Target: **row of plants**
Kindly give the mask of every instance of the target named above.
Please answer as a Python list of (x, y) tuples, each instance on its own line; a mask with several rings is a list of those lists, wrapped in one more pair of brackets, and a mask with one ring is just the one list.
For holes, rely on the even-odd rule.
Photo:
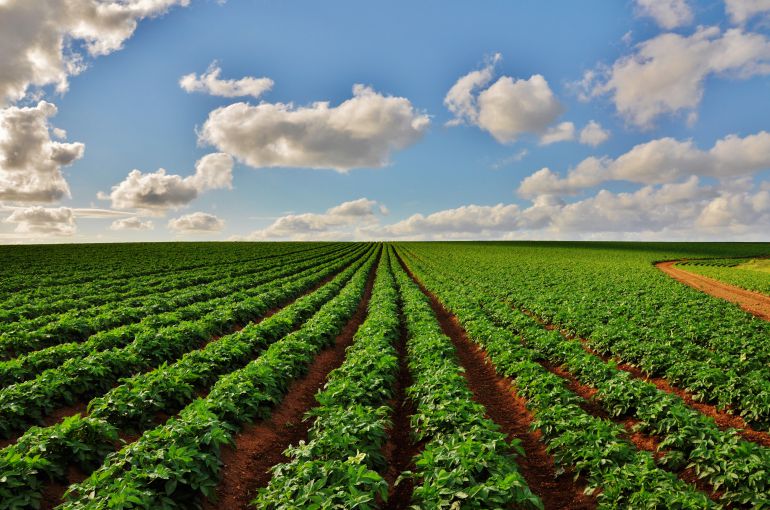
[(381, 474), (387, 466), (383, 451), (393, 410), (388, 402), (394, 397), (394, 386), (399, 366), (395, 343), (399, 336), (398, 296), (390, 266), (390, 254), (386, 252), (380, 260), (366, 319), (355, 334), (354, 343), (347, 351), (344, 363), (329, 374), (327, 383), (316, 396), (317, 405), (307, 415), (314, 420), (308, 434), (308, 440), (289, 448), (285, 453), (292, 460), (274, 467), (269, 485), (261, 490), (252, 505), (264, 510), (285, 510), (299, 508), (353, 508), (364, 510), (376, 508), (378, 503), (387, 499), (388, 485)]
[(542, 501), (532, 493), (518, 467), (516, 457), (524, 454), (518, 439), (508, 443), (497, 425), (485, 416), (485, 407), (475, 401), (456, 359), (452, 341), (443, 332), (431, 308), (429, 300), (401, 267), (394, 256), (393, 268), (398, 286), (408, 335), (407, 349), (409, 369), (414, 382), (406, 391), (408, 397), (415, 403), (416, 411), (412, 418), (411, 423), (416, 440), (425, 445), (415, 460), (415, 471), (401, 476), (413, 478), (415, 485), (411, 501), (415, 508), (461, 509), (543, 508)]
[(326, 246), (334, 243), (273, 243), (267, 244), (233, 243), (217, 246), (210, 243), (136, 243), (93, 245), (63, 245), (40, 247), (28, 246), (0, 247), (4, 264), (0, 271), (0, 300), (4, 301), (18, 295), (23, 295), (30, 299), (47, 296), (69, 285), (76, 291), (78, 285), (100, 282), (107, 286), (146, 276), (170, 274), (225, 264), (278, 257)]
[(102, 418), (123, 429), (143, 429), (150, 424), (158, 412), (174, 412), (190, 402), (199, 391), (209, 387), (222, 375), (241, 368), (268, 346), (302, 324), (340, 291), (368, 259), (363, 257), (350, 265), (330, 282), (314, 292), (299, 298), (290, 305), (258, 323), (249, 325), (236, 333), (223, 337), (199, 350), (189, 352), (173, 364), (163, 365), (149, 372), (135, 375), (88, 404), (90, 416)]
[(279, 279), (265, 286), (260, 294), (242, 300), (236, 299), (199, 318), (156, 330), (148, 329), (145, 334), (137, 335), (131, 343), (124, 347), (110, 349), (90, 354), (86, 357), (67, 360), (59, 367), (44, 371), (34, 379), (9, 386), (0, 390), (0, 434), (7, 436), (14, 431), (21, 430), (33, 423), (38, 422), (56, 408), (92, 396), (104, 394), (121, 378), (153, 368), (164, 362), (176, 359), (214, 336), (230, 331), (236, 326), (251, 322), (270, 310), (300, 295), (324, 278), (338, 272), (360, 254), (356, 253), (327, 265), (299, 278)]
[(114, 509), (133, 508), (178, 509), (195, 507), (200, 498), (213, 496), (221, 467), (220, 452), (223, 445), (232, 443), (234, 433), (244, 424), (268, 417), (276, 404), (281, 401), (292, 381), (304, 374), (317, 353), (331, 344), (360, 304), (376, 258), (371, 256), (340, 293), (325, 305), (297, 331), (272, 344), (261, 356), (244, 367), (220, 378), (206, 398), (197, 399), (164, 425), (146, 432), (135, 442), (108, 456), (103, 465), (82, 482), (71, 486), (60, 509)]
[[(152, 372), (160, 375), (152, 381), (168, 380), (168, 386), (153, 387), (150, 380), (137, 375), (116, 388), (110, 399), (96, 399), (88, 405), (93, 409), (89, 417), (74, 416), (52, 426), (31, 428), (14, 444), (0, 451), (0, 495), (4, 496), (0, 501), (9, 501), (7, 507), (0, 503), (0, 509), (37, 508), (45, 484), (52, 480), (62, 480), (68, 465), (74, 464), (83, 472), (90, 473), (102, 463), (106, 455), (115, 449), (117, 430), (122, 427), (125, 414), (133, 412), (130, 407), (140, 404), (146, 409), (152, 408), (155, 401), (163, 398), (170, 399), (173, 392), (179, 406), (195, 400), (197, 389), (205, 389), (216, 381), (217, 375), (242, 367), (264, 347), (286, 335), (338, 294), (367, 260), (362, 258), (350, 265), (330, 282), (314, 292), (304, 296), (254, 326), (249, 326), (240, 332), (208, 344), (205, 349), (188, 353), (176, 364), (161, 367)], [(141, 400), (132, 401), (120, 398), (120, 388), (127, 385), (131, 388), (141, 388), (141, 382), (137, 378), (147, 381)], [(199, 374), (196, 388), (191, 388), (183, 383), (174, 384), (191, 371)], [(134, 432), (143, 431), (150, 422), (130, 424)]]
[(652, 265), (655, 260), (677, 258), (678, 253), (574, 249), (540, 248), (529, 250), (506, 248), (504, 257), (492, 248), (482, 253), (477, 246), (462, 247), (456, 244), (449, 250), (418, 244), (409, 248), (436, 267), (450, 267), (457, 277), (478, 283), (488, 295), (530, 312), (573, 335), (586, 338), (591, 347), (602, 354), (614, 356), (639, 368), (649, 375), (667, 378), (671, 383), (689, 391), (696, 399), (712, 403), (723, 409), (731, 409), (758, 428), (770, 428), (770, 323), (755, 318), (734, 305), (692, 289), (670, 278)]
[(332, 265), (348, 253), (342, 253), (317, 258), (308, 262), (303, 261), (287, 264), (271, 272), (276, 279), (271, 279), (269, 275), (264, 275), (254, 281), (255, 286), (233, 291), (225, 296), (198, 302), (170, 311), (148, 316), (138, 322), (99, 332), (91, 336), (85, 342), (67, 342), (28, 353), (9, 360), (0, 361), (0, 387), (31, 379), (44, 370), (58, 366), (69, 359), (83, 357), (95, 352), (127, 345), (139, 335), (200, 317), (217, 310), (221, 306), (261, 294), (267, 285), (274, 284), (275, 280), (282, 278), (288, 281), (310, 275), (322, 269), (326, 265)]
[(681, 261), (677, 265), (696, 267), (700, 266), (713, 267), (734, 267), (748, 261), (744, 258), (735, 259), (737, 258), (719, 258), (717, 259), (698, 259)]
[(563, 472), (570, 470), (575, 477), (583, 476), (587, 482), (586, 493), (598, 494), (598, 507), (607, 509), (648, 508), (702, 509), (715, 507), (714, 503), (704, 494), (656, 465), (650, 452), (638, 451), (627, 438), (624, 426), (591, 415), (581, 407), (582, 399), (568, 389), (565, 380), (549, 372), (539, 363), (543, 358), (539, 352), (521, 345), (520, 338), (510, 330), (497, 326), (486, 313), (484, 305), (490, 301), (490, 297), (468, 286), (458, 286), (454, 271), (451, 276), (435, 270), (435, 266), (419, 264), (401, 247), (398, 251), (404, 256), (411, 270), (422, 282), (458, 319), (470, 338), (484, 349), (500, 375), (512, 378), (513, 390), (523, 397), (534, 417), (533, 426), (540, 431), (550, 453)]
[[(283, 257), (233, 262), (167, 274), (142, 277), (117, 282), (100, 280), (87, 285), (73, 286), (60, 286), (46, 293), (38, 292), (33, 297), (21, 292), (0, 304), (0, 332), (19, 330), (30, 331), (38, 328), (46, 323), (41, 317), (47, 316), (49, 322), (56, 314), (79, 309), (81, 314), (91, 313), (90, 308), (118, 302), (133, 306), (142, 302), (138, 298), (145, 296), (183, 289), (187, 287), (209, 283), (218, 279), (231, 278), (276, 267), (284, 262), (310, 258), (340, 250), (325, 246), (308, 253), (287, 255)], [(26, 321), (22, 324), (10, 325), (20, 321)], [(29, 319), (40, 318), (34, 321)]]
[[(770, 465), (770, 449), (742, 439), (735, 429), (721, 430), (712, 419), (691, 408), (679, 397), (660, 390), (654, 385), (633, 377), (627, 372), (619, 370), (614, 362), (605, 362), (585, 350), (578, 341), (569, 339), (555, 330), (547, 330), (531, 317), (479, 292), (476, 296), (478, 304), (496, 325), (504, 327), (518, 336), (521, 342), (538, 353), (542, 359), (555, 365), (561, 365), (581, 383), (597, 390), (593, 397), (611, 417), (632, 417), (639, 421), (638, 429), (661, 438), (659, 448), (666, 453), (658, 462), (675, 472), (689, 467), (721, 494), (721, 499), (731, 504), (759, 508), (770, 505), (770, 477), (767, 470)], [(419, 262), (413, 257), (411, 263), (420, 268)]]
[[(252, 271), (244, 275), (228, 278), (220, 278), (208, 284), (195, 286), (191, 288), (152, 295), (117, 305), (108, 304), (85, 311), (75, 310), (58, 315), (52, 319), (41, 317), (30, 322), (40, 322), (39, 327), (25, 330), (25, 323), (16, 323), (9, 325), (20, 329), (0, 333), (0, 352), (8, 352), (17, 355), (62, 343), (80, 341), (95, 333), (139, 321), (146, 317), (173, 310), (194, 303), (220, 297), (228, 297), (231, 293), (293, 274), (294, 267), (286, 267), (286, 263), (295, 265), (291, 260), (283, 263), (269, 265), (262, 270)], [(314, 262), (312, 256), (310, 260), (300, 260), (297, 264), (305, 263), (305, 267), (313, 266)]]

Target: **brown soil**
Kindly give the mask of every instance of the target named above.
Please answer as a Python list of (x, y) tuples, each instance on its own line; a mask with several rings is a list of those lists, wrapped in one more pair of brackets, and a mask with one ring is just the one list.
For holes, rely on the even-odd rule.
[(68, 487), (73, 484), (81, 482), (87, 478), (87, 475), (75, 466), (70, 465), (68, 469), (66, 482), (55, 481), (47, 484), (43, 491), (40, 510), (51, 510), (61, 503), (62, 498)]
[(678, 261), (657, 262), (656, 267), (679, 282), (716, 297), (738, 304), (746, 311), (760, 318), (770, 321), (770, 296), (736, 287), (720, 281), (687, 271), (675, 265)]
[(456, 318), (446, 310), (436, 298), (404, 266), (408, 273), (430, 300), (431, 305), (444, 333), (451, 339), (455, 347), (460, 363), (465, 370), (464, 375), (476, 401), (485, 406), (488, 418), (495, 422), (508, 437), (508, 440), (518, 439), (525, 452), (525, 456), (517, 458), (517, 462), (530, 490), (541, 498), (546, 509), (587, 509), (596, 507), (595, 499), (583, 494), (583, 487), (573, 481), (572, 477), (567, 474), (558, 477), (552, 458), (546, 451), (539, 432), (530, 430), (533, 418), (526, 406), (526, 401), (515, 393), (510, 380), (497, 375), (494, 366), (484, 351), (470, 340)]
[(74, 404), (74, 405), (62, 407), (57, 409), (43, 419), (44, 426), (51, 426), (57, 424), (65, 418), (78, 414), (85, 416), (87, 413), (87, 404), (81, 401)]
[(414, 458), (421, 450), (423, 445), (417, 443), (411, 433), (411, 416), (415, 414), (415, 407), (413, 402), (406, 397), (406, 389), (413, 384), (408, 366), (406, 347), (408, 334), (402, 320), (400, 337), (396, 346), (399, 358), (399, 372), (395, 387), (395, 397), (391, 404), (393, 409), (392, 426), (388, 434), (388, 439), (382, 450), (388, 463), (388, 469), (383, 475), (389, 486), (388, 501), (381, 506), (385, 510), (406, 510), (410, 504), (414, 485), (412, 479), (404, 479), (397, 486), (395, 483), (401, 473), (414, 470)]
[(307, 433), (312, 423), (303, 419), (306, 412), (316, 404), (315, 395), (323, 386), (330, 371), (340, 366), (344, 360), (346, 349), (352, 344), (355, 333), (365, 318), (374, 280), (374, 269), (369, 276), (364, 297), (353, 316), (335, 340), (333, 345), (317, 355), (311, 364), (306, 375), (292, 383), (283, 399), (273, 411), (270, 418), (245, 427), (235, 438), (235, 446), (223, 448), (221, 458), (223, 465), (213, 501), (203, 501), (203, 510), (219, 509), (224, 510), (250, 509), (249, 503), (256, 495), (258, 489), (267, 485), (271, 477), (270, 468), (288, 460), (283, 454), (285, 448), (307, 439)]

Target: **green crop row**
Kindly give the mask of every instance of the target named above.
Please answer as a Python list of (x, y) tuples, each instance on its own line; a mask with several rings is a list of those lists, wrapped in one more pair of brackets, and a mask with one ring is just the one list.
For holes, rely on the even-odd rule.
[(462, 281), (476, 282), (489, 296), (505, 301), (518, 308), (526, 310), (572, 334), (586, 338), (592, 348), (603, 354), (612, 355), (643, 370), (650, 375), (661, 376), (689, 391), (698, 399), (714, 403), (721, 408), (730, 407), (755, 426), (770, 428), (770, 325), (749, 315), (736, 306), (682, 285), (651, 265), (661, 254), (641, 254), (609, 251), (599, 256), (586, 250), (561, 251), (555, 248), (545, 256), (542, 250), (520, 252), (508, 248), (505, 259), (478, 251), (478, 247), (450, 250), (416, 245), (409, 248), (434, 266), (457, 268), (452, 272)]
[(134, 244), (73, 245), (0, 247), (0, 256), (4, 263), (0, 271), (0, 300), (24, 296), (30, 299), (49, 296), (51, 292), (61, 292), (66, 287), (94, 282), (107, 285), (154, 275), (174, 274), (223, 264), (245, 262), (294, 254), (330, 245), (330, 243), (232, 243), (217, 245), (209, 243), (138, 243)]
[[(283, 264), (268, 266), (265, 270), (231, 278), (223, 278), (211, 283), (194, 287), (178, 293), (162, 293), (145, 297), (138, 303), (121, 303), (118, 307), (110, 304), (93, 309), (88, 313), (77, 310), (58, 315), (52, 321), (45, 317), (34, 320), (45, 324), (41, 328), (30, 331), (16, 331), (4, 332), (0, 337), (0, 352), (12, 352), (17, 355), (57, 344), (81, 340), (97, 332), (111, 329), (126, 324), (138, 322), (145, 317), (155, 315), (194, 303), (219, 297), (226, 297), (239, 290), (249, 288), (282, 276), (290, 275)], [(292, 261), (284, 261), (292, 265)]]
[(268, 510), (286, 510), (300, 508), (353, 508), (364, 510), (376, 508), (378, 501), (387, 499), (388, 485), (381, 475), (387, 464), (381, 450), (386, 442), (392, 409), (387, 403), (391, 399), (398, 370), (398, 357), (394, 343), (399, 335), (398, 296), (390, 266), (389, 253), (380, 259), (366, 320), (355, 334), (354, 343), (347, 351), (343, 365), (330, 373), (325, 388), (315, 396), (318, 403), (308, 414), (315, 419), (308, 433), (308, 440), (290, 448), (286, 452), (292, 461), (275, 466), (269, 486), (261, 491), (253, 504), (258, 508)]
[(371, 255), (341, 293), (325, 305), (299, 330), (274, 343), (258, 358), (241, 369), (220, 378), (206, 398), (196, 400), (164, 425), (146, 432), (135, 442), (108, 457), (103, 465), (84, 481), (71, 486), (60, 509), (66, 510), (142, 508), (165, 509), (190, 508), (202, 497), (211, 497), (217, 483), (221, 462), (219, 456), (221, 447), (232, 441), (232, 435), (242, 424), (267, 417), (286, 392), (290, 383), (305, 372), (317, 352), (331, 343), (354, 313), (360, 303), (376, 257)]
[[(258, 324), (248, 326), (239, 332), (208, 344), (205, 349), (188, 353), (178, 362), (129, 379), (102, 398), (94, 399), (88, 406), (93, 410), (88, 418), (72, 417), (50, 427), (30, 429), (13, 445), (0, 452), (0, 471), (6, 478), (0, 484), (0, 492), (16, 503), (7, 508), (32, 508), (39, 499), (44, 480), (61, 478), (66, 466), (73, 461), (83, 472), (91, 472), (101, 463), (107, 453), (113, 450), (116, 427), (124, 426), (127, 420), (134, 430), (144, 430), (145, 421), (139, 416), (149, 416), (157, 401), (164, 400), (167, 406), (187, 404), (195, 398), (195, 389), (208, 387), (215, 381), (218, 375), (242, 366), (264, 346), (284, 336), (336, 295), (364, 263), (363, 257), (349, 266), (330, 282), (311, 294), (302, 297)], [(129, 417), (137, 417), (137, 423), (130, 423)]]
[[(335, 263), (341, 257), (345, 257), (350, 252), (344, 252), (316, 258), (309, 261), (287, 262), (282, 267), (260, 274), (252, 280), (252, 286), (231, 292), (222, 297), (217, 297), (146, 317), (139, 322), (99, 332), (91, 336), (85, 342), (71, 342), (56, 345), (29, 353), (10, 360), (0, 361), (0, 387), (31, 379), (44, 370), (60, 365), (69, 359), (86, 356), (95, 352), (118, 347), (123, 347), (148, 330), (156, 330), (200, 317), (217, 310), (223, 304), (227, 305), (237, 299), (244, 300), (262, 293), (265, 287), (280, 278), (292, 279), (313, 274), (323, 266)], [(207, 293), (202, 292), (198, 294), (202, 299)], [(168, 307), (164, 305), (158, 312)]]
[(542, 508), (542, 501), (532, 493), (518, 468), (515, 457), (524, 453), (518, 441), (509, 444), (497, 425), (486, 417), (484, 407), (475, 401), (456, 360), (454, 347), (450, 339), (444, 335), (427, 298), (400, 266), (394, 261), (394, 271), (398, 285), (408, 334), (408, 364), (414, 382), (407, 390), (407, 396), (416, 404), (416, 412), (412, 419), (413, 434), (425, 446), (415, 461), (415, 472), (401, 474), (415, 479), (412, 503), (417, 508), (450, 509), (496, 509), (514, 506), (525, 508)]
[[(621, 371), (611, 362), (605, 362), (584, 350), (579, 342), (568, 339), (555, 330), (548, 331), (529, 316), (483, 294), (477, 293), (478, 304), (495, 323), (516, 334), (524, 345), (531, 348), (550, 363), (563, 366), (582, 383), (598, 390), (594, 397), (611, 416), (631, 416), (640, 420), (639, 429), (658, 435), (662, 438), (659, 448), (666, 452), (661, 462), (673, 469), (692, 468), (699, 478), (706, 480), (729, 503), (760, 508), (770, 505), (770, 449), (741, 439), (735, 430), (722, 431), (712, 419), (687, 406), (680, 397), (663, 392), (652, 384), (631, 377), (629, 373)], [(420, 264), (413, 258), (415, 265)]]
[(158, 330), (148, 329), (146, 334), (139, 334), (128, 346), (94, 353), (82, 358), (70, 359), (57, 368), (47, 370), (32, 380), (12, 385), (0, 390), (0, 433), (6, 435), (39, 420), (58, 406), (72, 403), (84, 397), (101, 394), (110, 389), (118, 379), (155, 366), (162, 362), (175, 359), (218, 333), (230, 330), (236, 325), (248, 323), (271, 309), (299, 295), (326, 276), (331, 275), (349, 263), (349, 259), (341, 259), (302, 278), (279, 279), (267, 285), (260, 294), (243, 300), (237, 299), (198, 319), (184, 322)]
[(280, 266), (282, 263), (314, 258), (338, 251), (341, 247), (332, 250), (326, 247), (298, 255), (293, 254), (283, 257), (234, 262), (158, 276), (141, 277), (121, 282), (99, 280), (87, 286), (62, 286), (57, 293), (40, 291), (31, 296), (20, 293), (0, 304), (0, 332), (23, 331), (32, 331), (43, 326), (54, 319), (56, 315), (66, 312), (78, 310), (80, 315), (94, 315), (105, 309), (105, 305), (119, 302), (124, 306), (138, 306), (143, 303), (142, 298), (162, 294), (169, 297), (185, 288), (262, 271)]
[(657, 467), (651, 453), (638, 451), (626, 438), (624, 427), (590, 415), (580, 407), (582, 399), (567, 389), (565, 381), (542, 367), (537, 361), (543, 357), (536, 351), (522, 346), (518, 337), (508, 330), (496, 326), (485, 313), (482, 304), (489, 301), (489, 297), (466, 286), (460, 287), (454, 277), (442, 277), (433, 268), (425, 269), (412, 258), (406, 257), (409, 266), (421, 280), (459, 320), (471, 339), (485, 349), (499, 374), (513, 379), (516, 391), (527, 400), (527, 406), (534, 415), (533, 426), (539, 430), (556, 463), (564, 470), (570, 469), (575, 476), (584, 475), (588, 482), (587, 492), (598, 492), (599, 507), (616, 509), (649, 508), (703, 509), (715, 506), (707, 497), (673, 475)]

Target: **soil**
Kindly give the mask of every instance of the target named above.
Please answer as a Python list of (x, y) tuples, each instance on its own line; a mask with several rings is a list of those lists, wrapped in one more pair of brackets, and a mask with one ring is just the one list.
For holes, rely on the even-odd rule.
[(353, 316), (335, 340), (333, 345), (319, 353), (311, 364), (306, 375), (292, 383), (282, 401), (273, 411), (270, 418), (245, 427), (235, 438), (235, 446), (223, 448), (221, 458), (223, 465), (213, 501), (203, 501), (203, 510), (221, 509), (225, 510), (250, 509), (249, 505), (259, 488), (265, 487), (270, 481), (272, 467), (289, 459), (282, 454), (286, 448), (306, 439), (311, 422), (303, 420), (304, 414), (316, 404), (315, 395), (323, 386), (330, 371), (340, 366), (344, 360), (346, 349), (352, 344), (355, 333), (365, 318), (374, 280), (374, 269), (369, 276), (364, 297)]
[(412, 479), (405, 479), (396, 485), (395, 483), (402, 472), (415, 470), (414, 459), (422, 449), (422, 444), (417, 443), (411, 432), (411, 417), (415, 412), (414, 403), (406, 397), (406, 389), (413, 384), (408, 366), (406, 347), (408, 334), (402, 321), (399, 341), (396, 346), (399, 358), (399, 372), (395, 387), (395, 397), (391, 404), (394, 411), (392, 417), (392, 426), (388, 433), (388, 440), (384, 446), (383, 451), (389, 467), (383, 475), (389, 486), (388, 501), (381, 506), (385, 510), (403, 510), (408, 509), (410, 504), (414, 485)]
[(687, 271), (675, 265), (678, 261), (666, 261), (655, 264), (657, 268), (678, 281), (691, 287), (716, 297), (738, 304), (746, 311), (760, 318), (770, 321), (770, 296), (736, 287), (704, 276)]
[[(60, 481), (53, 481), (45, 487), (42, 497), (42, 504), (41, 509), (53, 508), (60, 503), (61, 497), (71, 483), (78, 483), (86, 478), (87, 474), (83, 473), (71, 464), (68, 468), (68, 480), (66, 484)], [(80, 413), (83, 417), (87, 415), (87, 403), (79, 402), (75, 404), (55, 410), (52, 414), (44, 418), (45, 425), (50, 426), (59, 422), (64, 418)], [(119, 439), (114, 446), (116, 450), (134, 442), (141, 437), (141, 432), (119, 431)], [(276, 307), (268, 311), (252, 323), (256, 324), (280, 311), (283, 307)], [(333, 279), (337, 274), (325, 278), (302, 295), (306, 295), (316, 290)], [(158, 424), (162, 424), (171, 416), (166, 413), (160, 412), (156, 416)], [(14, 443), (19, 437), (0, 441), (0, 448)], [(203, 348), (207, 345), (219, 339), (221, 335), (211, 337), (198, 348)], [(234, 327), (227, 335), (241, 330), (244, 326), (240, 325)], [(210, 388), (199, 391), (199, 395), (207, 394)]]
[(485, 352), (470, 340), (456, 318), (446, 310), (436, 298), (404, 266), (409, 274), (430, 300), (431, 305), (444, 333), (453, 341), (460, 363), (465, 370), (464, 375), (476, 401), (485, 406), (488, 418), (495, 422), (508, 437), (508, 440), (518, 439), (526, 455), (516, 459), (520, 469), (531, 491), (542, 499), (546, 509), (587, 509), (596, 507), (596, 499), (584, 494), (582, 486), (574, 481), (570, 474), (557, 475), (557, 471), (552, 458), (546, 451), (539, 432), (531, 430), (533, 416), (526, 407), (526, 401), (515, 393), (511, 381), (498, 375)]

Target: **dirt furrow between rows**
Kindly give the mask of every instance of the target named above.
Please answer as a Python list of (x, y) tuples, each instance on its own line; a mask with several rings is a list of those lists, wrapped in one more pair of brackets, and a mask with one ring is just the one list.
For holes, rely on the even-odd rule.
[[(60, 504), (65, 491), (71, 485), (83, 481), (88, 475), (73, 465), (69, 465), (67, 473), (67, 483), (56, 481), (49, 482), (44, 489), (41, 510), (52, 508)], [(81, 401), (71, 406), (67, 406), (56, 410), (51, 415), (44, 418), (44, 426), (51, 426), (68, 417), (77, 414), (88, 417), (87, 404)], [(142, 431), (134, 431), (118, 430), (119, 441), (114, 448), (118, 450), (138, 440), (142, 436)], [(203, 349), (209, 344), (218, 340), (223, 336), (234, 333), (243, 329), (244, 325), (237, 325), (229, 332), (214, 336), (203, 342), (199, 348)], [(332, 280), (337, 275), (332, 275), (325, 278), (299, 297), (305, 296), (313, 292)], [(257, 324), (278, 312), (284, 307), (280, 306), (269, 310), (251, 323)], [(154, 423), (159, 426), (166, 422), (170, 415), (160, 412)], [(211, 388), (207, 386), (199, 390), (197, 396), (204, 399)], [(15, 442), (18, 438), (11, 440), (6, 440), (7, 443), (3, 447)], [(120, 381), (112, 386), (117, 387)], [(284, 306), (289, 306), (289, 302)]]
[(354, 335), (365, 319), (374, 281), (374, 271), (372, 271), (367, 282), (365, 294), (355, 313), (335, 339), (334, 344), (317, 355), (311, 364), (306, 375), (291, 384), (286, 395), (273, 411), (269, 419), (246, 426), (235, 438), (235, 446), (223, 448), (221, 458), (223, 465), (214, 499), (203, 503), (203, 510), (247, 510), (258, 489), (267, 486), (271, 477), (270, 469), (274, 466), (289, 460), (283, 453), (285, 449), (306, 439), (311, 422), (303, 420), (305, 413), (316, 405), (315, 396), (325, 383), (329, 372), (343, 364), (346, 350), (353, 342)]
[(488, 418), (495, 422), (508, 437), (509, 441), (518, 439), (526, 454), (516, 460), (530, 489), (542, 499), (546, 509), (587, 509), (596, 507), (595, 499), (584, 494), (584, 487), (574, 481), (570, 474), (558, 475), (551, 456), (547, 453), (539, 432), (531, 430), (533, 416), (526, 407), (526, 401), (515, 393), (510, 380), (497, 374), (492, 363), (482, 349), (470, 340), (455, 316), (448, 312), (443, 306), (404, 265), (405, 269), (427, 297), (444, 333), (452, 340), (466, 379), (476, 401), (485, 407)]
[(393, 411), (391, 428), (388, 432), (388, 440), (383, 449), (388, 465), (384, 477), (389, 486), (388, 501), (382, 506), (383, 510), (407, 510), (410, 504), (414, 485), (412, 478), (405, 479), (396, 485), (399, 476), (405, 471), (415, 471), (414, 458), (419, 454), (423, 445), (416, 442), (411, 432), (411, 418), (415, 413), (415, 405), (406, 395), (406, 389), (412, 384), (412, 380), (408, 365), (407, 350), (407, 344), (408, 334), (402, 317), (399, 340), (396, 346), (399, 359), (399, 372), (395, 387), (395, 396), (391, 403)]

